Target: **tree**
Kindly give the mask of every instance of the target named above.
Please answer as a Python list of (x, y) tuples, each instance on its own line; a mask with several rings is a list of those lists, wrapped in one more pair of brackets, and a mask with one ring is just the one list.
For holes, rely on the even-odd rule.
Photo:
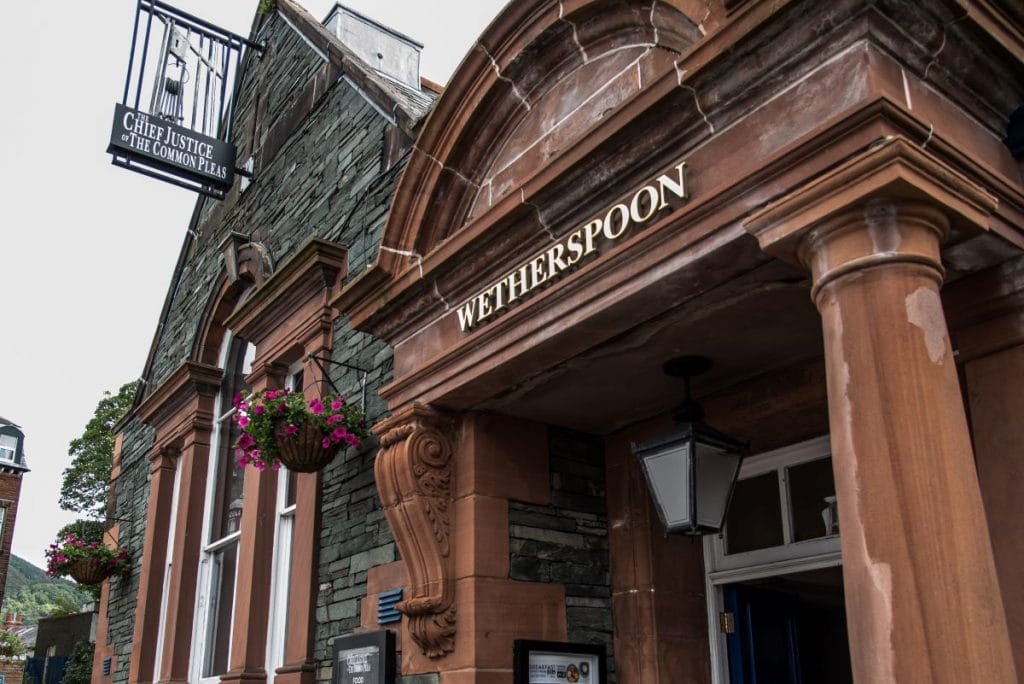
[(11, 657), (25, 654), (26, 649), (18, 636), (12, 632), (0, 631), (0, 656)]
[(93, 641), (80, 641), (75, 644), (72, 654), (67, 663), (61, 684), (90, 684), (95, 645)]
[(131, 407), (138, 384), (133, 382), (123, 385), (115, 396), (105, 391), (82, 435), (69, 444), (69, 454), (72, 458), (70, 466), (64, 471), (59, 503), (63, 509), (102, 518), (105, 512), (108, 485), (111, 471), (115, 437), (113, 428)]

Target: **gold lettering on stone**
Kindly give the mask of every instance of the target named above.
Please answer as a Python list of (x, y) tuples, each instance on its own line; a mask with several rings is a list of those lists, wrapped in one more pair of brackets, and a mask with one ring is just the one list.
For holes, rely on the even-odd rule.
[(468, 300), (456, 310), (461, 330), (466, 332), (488, 320), (518, 300), (567, 273), (590, 255), (598, 253), (602, 243), (611, 243), (621, 239), (632, 229), (641, 227), (670, 205), (668, 195), (684, 201), (688, 198), (685, 177), (686, 162), (680, 162), (673, 168), (674, 174), (662, 174), (635, 192), (629, 202), (617, 203), (605, 211), (604, 215), (590, 220), (547, 249)]

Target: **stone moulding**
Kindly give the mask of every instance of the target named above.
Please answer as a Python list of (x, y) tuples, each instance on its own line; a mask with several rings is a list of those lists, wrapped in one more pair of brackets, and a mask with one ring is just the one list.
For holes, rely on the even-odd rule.
[(375, 463), (375, 477), (384, 512), (407, 569), (409, 580), (407, 598), (396, 606), (408, 618), (411, 635), (427, 657), (434, 659), (441, 658), (454, 650), (456, 623), (451, 547), (452, 477), (452, 421), (442, 414), (423, 405), (414, 405), (374, 427), (382, 446)]

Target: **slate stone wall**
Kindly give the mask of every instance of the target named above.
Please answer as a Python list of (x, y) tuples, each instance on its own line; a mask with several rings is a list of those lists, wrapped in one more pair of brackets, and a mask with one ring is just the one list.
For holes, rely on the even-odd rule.
[(133, 419), (125, 428), (121, 456), (121, 475), (113, 486), (116, 503), (115, 516), (120, 527), (119, 544), (130, 551), (133, 563), (131, 575), (112, 579), (109, 583), (108, 598), (108, 621), (107, 644), (113, 644), (116, 667), (113, 677), (113, 682), (123, 682), (127, 680), (129, 660), (131, 656), (136, 599), (140, 583), (142, 549), (144, 540), (150, 474), (147, 455), (152, 444), (153, 430)]
[(568, 641), (604, 644), (608, 652), (609, 682), (614, 682), (612, 602), (611, 596), (604, 458), (603, 445), (599, 438), (577, 433), (552, 429), (549, 438), (551, 505), (543, 506), (509, 502), (511, 567), (510, 576), (515, 580), (565, 584), (568, 633)]
[[(239, 232), (267, 245), (276, 266), (284, 262), (313, 235), (349, 246), (350, 277), (360, 272), (373, 257), (385, 221), (388, 205), (405, 160), (389, 169), (382, 169), (382, 147), (387, 122), (353, 87), (336, 80), (320, 97), (308, 114), (270, 158), (266, 158), (250, 186), (242, 193), (239, 182), (223, 201), (199, 200), (193, 234), (185, 236), (183, 265), (169, 287), (169, 305), (161, 321), (147, 381), (147, 391), (154, 391), (194, 350), (204, 314), (223, 277), (223, 261), (218, 248), (229, 232)], [(322, 542), (318, 610), (318, 657), (329, 659), (329, 639), (348, 632), (359, 622), (359, 597), (365, 592), (366, 568), (396, 559), (396, 553), (376, 497), (372, 468), (377, 443), (369, 439), (359, 453), (348, 453), (324, 471)], [(257, 36), (269, 46), (262, 61), (250, 57), (238, 104), (233, 139), (239, 150), (239, 165), (250, 156), (257, 141), (278, 122), (294, 114), (297, 93), (313, 78), (324, 73), (325, 64), (277, 14), (271, 14)], [(117, 656), (114, 683), (127, 679), (149, 489), (148, 454), (154, 434), (135, 420), (125, 427), (121, 476), (116, 484), (116, 516), (121, 522), (121, 540), (132, 550), (136, 565), (131, 578), (111, 583), (108, 638)], [(386, 345), (350, 328), (343, 317), (337, 323), (333, 358), (366, 370), (366, 410), (371, 425), (385, 413), (385, 406), (376, 391), (391, 378), (391, 351)], [(362, 372), (331, 365), (331, 379), (346, 396), (358, 401)], [(182, 232), (188, 227), (183, 216)]]

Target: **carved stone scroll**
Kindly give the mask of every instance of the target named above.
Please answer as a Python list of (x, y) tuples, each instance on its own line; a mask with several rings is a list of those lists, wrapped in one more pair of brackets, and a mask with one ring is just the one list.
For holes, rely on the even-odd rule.
[(452, 453), (451, 420), (432, 409), (417, 405), (399, 413), (378, 425), (374, 430), (380, 436), (381, 450), (375, 462), (375, 478), (385, 514), (407, 570), (410, 584), (408, 597), (396, 607), (408, 617), (411, 634), (426, 656), (439, 659), (454, 650), (455, 616), (451, 545), (452, 479)]

